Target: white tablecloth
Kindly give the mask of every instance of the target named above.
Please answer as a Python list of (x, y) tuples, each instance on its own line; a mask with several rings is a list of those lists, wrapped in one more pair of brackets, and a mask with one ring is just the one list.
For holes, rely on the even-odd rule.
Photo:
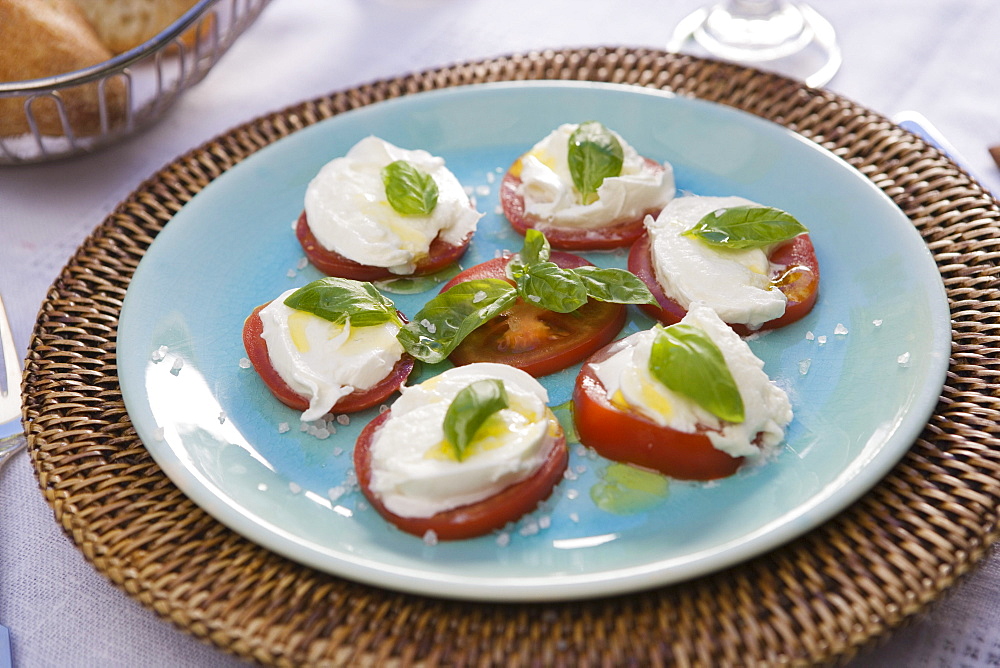
[[(183, 152), (250, 118), (304, 100), (378, 79), (427, 68), (532, 49), (597, 45), (664, 46), (675, 23), (700, 4), (697, 0), (322, 0), (276, 0), (203, 82), (194, 89), (156, 126), (139, 136), (98, 154), (55, 164), (0, 169), (0, 290), (8, 307), (19, 349), (24, 351), (39, 306), (49, 286), (86, 235), (145, 178)], [(15, 666), (226, 666), (240, 662), (171, 626), (99, 575), (57, 525), (38, 488), (27, 456), (22, 453), (0, 475), (0, 623), (11, 629)], [(885, 115), (911, 109), (920, 111), (940, 128), (983, 184), (1000, 194), (1000, 174), (987, 153), (987, 145), (1000, 143), (1000, 15), (995, 0), (817, 0), (814, 4), (838, 29), (844, 56), (844, 66), (828, 88)], [(995, 553), (979, 571), (948, 593), (930, 612), (879, 649), (857, 658), (854, 665), (943, 666), (1000, 666), (1000, 555)]]

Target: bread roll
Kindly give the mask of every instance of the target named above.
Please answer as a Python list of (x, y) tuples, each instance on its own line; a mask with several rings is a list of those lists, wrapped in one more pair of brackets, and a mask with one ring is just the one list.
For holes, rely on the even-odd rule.
[(175, 21), (195, 4), (198, 0), (76, 0), (84, 14), (94, 27), (101, 40), (115, 54), (121, 53), (141, 44), (155, 36)]
[[(0, 0), (0, 82), (23, 81), (68, 73), (106, 61), (113, 56), (72, 0)], [(97, 133), (101, 130), (97, 83), (60, 90), (59, 95), (63, 101), (72, 131), (78, 136)], [(6, 98), (0, 98), (0, 136), (13, 136), (25, 134), (30, 130), (24, 109), (25, 97)], [(65, 135), (55, 100), (42, 97), (34, 100), (30, 106), (41, 133), (47, 135)], [(123, 115), (125, 95), (123, 82), (116, 78), (106, 84), (105, 92), (111, 125), (118, 123)]]

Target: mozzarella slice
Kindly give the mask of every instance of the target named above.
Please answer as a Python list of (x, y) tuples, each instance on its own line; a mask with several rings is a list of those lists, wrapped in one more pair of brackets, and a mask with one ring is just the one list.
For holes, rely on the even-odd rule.
[[(452, 172), (445, 167), (445, 160), (422, 150), (404, 150), (376, 137), (367, 137), (359, 142), (344, 156), (327, 163), (311, 181), (305, 194), (305, 214), (311, 231), (322, 246), (360, 264), (387, 268), (393, 273), (408, 274), (413, 272), (417, 261), (427, 256), (431, 243), (439, 236), (449, 245), (459, 245), (474, 231), (482, 215), (473, 208), (462, 186)], [(387, 202), (381, 172), (384, 167), (397, 160), (406, 160), (433, 177), (439, 191), (437, 205), (429, 215), (401, 215)]]
[(309, 399), (309, 408), (300, 416), (303, 421), (317, 420), (336, 407), (337, 401), (357, 390), (367, 390), (388, 376), (403, 354), (403, 348), (396, 338), (399, 326), (392, 322), (381, 325), (357, 328), (337, 325), (310, 313), (290, 308), (283, 301), (296, 290), (292, 289), (284, 293), (260, 311), (263, 328), (262, 337), (266, 343), (271, 364), (290, 388)]
[[(477, 363), (453, 368), (418, 385), (404, 388), (400, 397), (392, 406), (390, 416), (376, 433), (371, 448), (371, 488), (390, 512), (403, 517), (426, 517), (488, 498), (535, 473), (544, 462), (547, 452), (548, 434), (556, 422), (546, 405), (548, 398), (545, 388), (527, 373), (504, 364)], [(481, 429), (472, 453), (460, 462), (443, 454), (445, 414), (456, 394), (476, 380), (495, 378), (503, 381), (510, 405), (490, 418)]]
[(655, 220), (646, 218), (655, 275), (664, 293), (686, 309), (695, 301), (707, 303), (726, 323), (747, 325), (751, 329), (757, 329), (765, 322), (779, 317), (784, 313), (787, 301), (785, 295), (770, 282), (774, 268), (768, 260), (769, 248), (741, 250), (716, 248), (682, 234), (707, 214), (729, 207), (756, 204), (741, 197), (714, 197), (684, 196), (672, 200)]

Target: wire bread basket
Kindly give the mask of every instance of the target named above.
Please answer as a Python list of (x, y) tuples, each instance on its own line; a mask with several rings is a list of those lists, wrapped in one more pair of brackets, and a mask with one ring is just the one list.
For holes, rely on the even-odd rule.
[(16, 117), (5, 120), (20, 130), (14, 134), (0, 135), (0, 166), (43, 162), (91, 152), (138, 132), (160, 118), (186, 89), (200, 82), (246, 28), (253, 23), (270, 0), (200, 0), (176, 21), (150, 40), (105, 62), (81, 70), (39, 79), (0, 83), (0, 99), (13, 98), (18, 101)]

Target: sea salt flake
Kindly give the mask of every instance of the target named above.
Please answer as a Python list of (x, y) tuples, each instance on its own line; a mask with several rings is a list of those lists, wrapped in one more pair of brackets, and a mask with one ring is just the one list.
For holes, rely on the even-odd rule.
[(487, 185), (478, 185), (475, 191), (478, 196), (487, 196), (491, 193), (491, 188)]
[(248, 358), (244, 357), (239, 360), (239, 368), (246, 369), (251, 368), (252, 364)]
[(302, 487), (294, 481), (289, 482), (289, 487), (290, 491), (294, 494), (298, 494), (302, 491)]
[(501, 547), (505, 547), (509, 545), (511, 540), (510, 534), (506, 532), (502, 532), (496, 536), (496, 544)]
[(332, 500), (330, 501), (336, 501), (346, 493), (346, 489), (342, 486), (338, 485), (329, 489), (327, 492), (327, 496)]
[(158, 363), (164, 359), (169, 348), (165, 345), (160, 345), (151, 355), (151, 360)]
[(265, 483), (260, 483), (257, 485), (257, 489), (262, 492), (267, 491), (268, 487), (269, 486)]
[(817, 337), (817, 341), (818, 345), (825, 345), (827, 341), (827, 336), (823, 335)]
[(538, 295), (528, 295), (527, 298), (531, 301), (537, 303), (541, 301), (541, 297)]
[(495, 182), (496, 178), (496, 174), (492, 172), (486, 174), (486, 179), (487, 183), (492, 184)]
[(287, 422), (280, 422), (277, 427), (278, 433), (284, 434), (290, 431), (290, 424)]
[(342, 426), (346, 426), (350, 424), (350, 417), (346, 414), (341, 414), (336, 417), (336, 422)]
[(838, 323), (834, 330), (834, 334), (838, 336), (846, 336), (849, 330), (842, 324)]
[(569, 519), (575, 523), (579, 523), (579, 517), (578, 513), (574, 512), (573, 512), (569, 514)]
[(504, 214), (503, 213), (503, 209), (501, 205), (497, 205), (494, 209), (494, 213), (498, 215)]
[(578, 476), (573, 470), (568, 468), (564, 470), (563, 476), (565, 480), (577, 480)]
[(815, 334), (811, 331), (807, 331), (805, 335), (805, 339), (811, 341), (815, 339)]
[(289, 278), (294, 278), (298, 275), (295, 269), (289, 269), (286, 273), (286, 277)]
[(224, 424), (227, 418), (225, 411), (221, 411), (218, 416), (218, 420), (220, 424)]
[(533, 520), (529, 520), (529, 521), (525, 523), (519, 531), (520, 535), (525, 536), (536, 535), (539, 531), (539, 525), (537, 521)]
[(542, 515), (544, 516), (539, 517), (538, 522), (540, 529), (546, 529), (550, 528), (551, 524), (551, 517), (547, 515)]
[(472, 303), (478, 303), (486, 299), (488, 295), (485, 291), (480, 290), (473, 294)]
[(308, 257), (304, 256), (298, 260), (296, 267), (299, 270), (303, 270), (308, 266), (309, 262)]
[(570, 488), (572, 489), (567, 490), (566, 495), (567, 500), (575, 500), (579, 495), (579, 491), (576, 489)]
[(178, 357), (175, 360), (171, 368), (171, 373), (177, 374), (182, 368), (184, 364), (184, 360)]
[(876, 319), (872, 321), (873, 326), (876, 327), (881, 327), (883, 323), (883, 319)]
[(798, 366), (799, 373), (802, 375), (806, 375), (810, 369), (811, 363), (811, 359), (807, 358), (799, 361)]
[(427, 530), (423, 535), (423, 541), (426, 545), (430, 545), (432, 546), (438, 544), (438, 537), (436, 533), (432, 530)]
[(897, 363), (901, 366), (905, 366), (903, 367), (909, 366), (911, 356), (909, 352), (905, 352), (897, 357)]

